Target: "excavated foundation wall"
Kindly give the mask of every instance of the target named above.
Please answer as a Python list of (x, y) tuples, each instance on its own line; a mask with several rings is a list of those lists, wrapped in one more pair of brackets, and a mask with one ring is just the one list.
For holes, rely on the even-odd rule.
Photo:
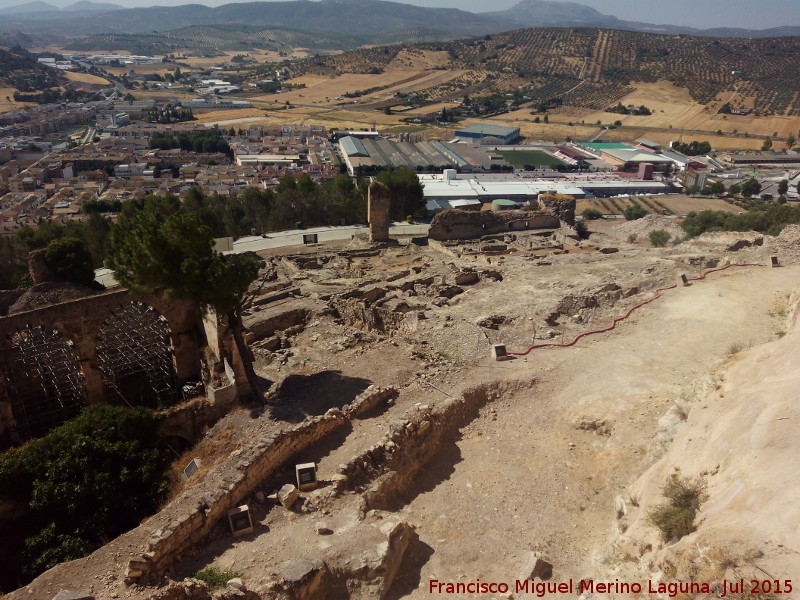
[(443, 444), (455, 440), (459, 430), (477, 417), (481, 407), (507, 393), (511, 393), (531, 385), (533, 381), (487, 384), (468, 389), (459, 397), (435, 406), (422, 405), (410, 411), (400, 420), (392, 423), (387, 434), (380, 443), (374, 445), (352, 459), (340, 468), (339, 473), (345, 477), (336, 483), (338, 492), (365, 488), (364, 496), (368, 509), (392, 510), (397, 505), (396, 498), (412, 486), (416, 475), (426, 464), (438, 455)]
[(449, 209), (434, 215), (428, 235), (430, 240), (462, 240), (478, 238), (482, 236), (510, 231), (516, 231), (534, 229), (557, 229), (562, 225), (557, 215), (533, 212), (523, 213), (516, 211), (505, 213), (486, 211), (479, 212), (456, 209)]
[(158, 576), (176, 561), (181, 553), (203, 540), (220, 520), (226, 518), (228, 510), (235, 507), (289, 459), (344, 426), (349, 421), (343, 412), (332, 408), (325, 415), (308, 419), (294, 428), (266, 438), (243, 450), (238, 456), (230, 458), (207, 475), (204, 482), (187, 490), (167, 507), (142, 526), (150, 530), (152, 534), (143, 553), (129, 561), (126, 579), (130, 582), (144, 583)]

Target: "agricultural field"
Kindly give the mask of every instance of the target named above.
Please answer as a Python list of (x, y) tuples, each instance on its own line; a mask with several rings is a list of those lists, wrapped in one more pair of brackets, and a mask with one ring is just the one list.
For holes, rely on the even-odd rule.
[(103, 66), (102, 68), (107, 72), (118, 77), (126, 74), (132, 71), (141, 74), (157, 74), (162, 76), (168, 72), (174, 72), (179, 65), (170, 63), (160, 63), (156, 64), (130, 65), (119, 67)]
[[(277, 95), (271, 94), (253, 96), (247, 99), (283, 103), (287, 101), (300, 104), (364, 104), (393, 98), (396, 92), (406, 93), (436, 86), (463, 75), (462, 71), (388, 69), (382, 73), (377, 74), (359, 73), (349, 73), (332, 77), (328, 76), (309, 74), (291, 79), (289, 83), (306, 85), (306, 87)], [(357, 98), (343, 98), (344, 94), (368, 90), (378, 88), (376, 91)]]
[(108, 80), (101, 77), (85, 73), (66, 71), (63, 73), (70, 82), (86, 84), (89, 86), (107, 86), (111, 84)]
[(686, 88), (680, 88), (669, 82), (660, 81), (653, 83), (636, 83), (635, 90), (621, 99), (623, 105), (647, 106), (654, 113), (648, 116), (620, 115), (603, 111), (597, 111), (582, 115), (582, 119), (589, 123), (600, 121), (608, 123), (618, 120), (626, 127), (670, 129), (681, 131), (703, 130), (712, 132), (721, 131), (725, 133), (746, 132), (752, 135), (771, 136), (776, 133), (780, 137), (786, 137), (790, 134), (796, 135), (800, 129), (800, 116), (764, 116), (760, 117), (716, 114), (724, 102), (736, 103), (736, 93), (727, 93), (707, 106), (700, 104), (692, 99)]
[[(707, 104), (738, 91), (764, 116), (783, 115), (800, 115), (800, 74), (796, 67), (796, 57), (800, 51), (800, 38), (720, 39), (579, 28), (536, 28), (506, 32), (482, 38), (412, 46), (412, 50), (446, 52), (450, 60), (439, 68), (488, 71), (495, 76), (495, 88), (500, 89), (506, 81), (522, 79), (530, 83), (528, 94), (535, 98), (562, 98), (565, 104), (600, 111), (635, 92), (642, 83), (672, 81), (698, 104)], [(299, 71), (324, 74), (366, 72), (404, 60), (410, 49), (384, 47), (363, 49), (324, 59), (309, 59), (296, 66)]]
[(191, 53), (187, 53), (184, 58), (180, 58), (179, 62), (187, 64), (196, 69), (206, 69), (212, 66), (231, 61), (234, 56), (243, 54), (254, 59), (259, 63), (270, 62), (279, 62), (286, 59), (291, 60), (297, 60), (310, 56), (310, 51), (305, 48), (295, 48), (286, 50), (287, 55), (283, 56), (278, 51), (265, 50), (256, 48), (252, 48), (246, 51), (230, 51), (222, 52), (217, 56), (212, 57), (208, 56), (199, 56)]
[(577, 119), (571, 127), (565, 122), (552, 122), (548, 124), (533, 122), (534, 116), (530, 114), (530, 109), (522, 109), (487, 119), (470, 119), (458, 124), (460, 128), (478, 122), (488, 122), (520, 128), (521, 135), (529, 140), (558, 141), (563, 141), (567, 139), (578, 140), (588, 140), (600, 130), (598, 126), (581, 125)]
[(551, 155), (545, 152), (537, 150), (503, 150), (498, 152), (502, 157), (516, 169), (522, 169), (529, 165), (539, 168), (548, 168), (554, 165), (565, 165), (566, 163)]
[(605, 198), (579, 199), (576, 204), (576, 214), (580, 214), (587, 209), (593, 209), (598, 210), (605, 215), (622, 215), (624, 209), (636, 203), (643, 207), (647, 212), (660, 214), (665, 209), (671, 214), (687, 214), (693, 211), (698, 212), (704, 210), (717, 210), (735, 213), (740, 213), (742, 209), (729, 203), (722, 199), (693, 197), (682, 195), (672, 195), (644, 196), (636, 196), (629, 198)]
[(210, 124), (229, 124), (234, 121), (239, 122), (244, 119), (262, 119), (265, 115), (264, 111), (251, 108), (244, 109), (212, 110), (208, 112), (201, 112), (195, 111), (194, 114), (197, 123)]
[(411, 116), (422, 115), (439, 112), (443, 109), (451, 110), (450, 109), (460, 106), (460, 103), (448, 102), (441, 102), (439, 103), (430, 104), (407, 110), (400, 113), (402, 117)]
[[(721, 136), (704, 133), (697, 133), (686, 131), (674, 130), (658, 131), (634, 128), (627, 128), (613, 129), (603, 133), (602, 139), (606, 141), (632, 141), (637, 139), (644, 138), (666, 146), (673, 140), (688, 142), (693, 140), (708, 141), (715, 150), (760, 150), (764, 140), (760, 138), (748, 138), (737, 136)], [(782, 145), (776, 144), (776, 148)]]

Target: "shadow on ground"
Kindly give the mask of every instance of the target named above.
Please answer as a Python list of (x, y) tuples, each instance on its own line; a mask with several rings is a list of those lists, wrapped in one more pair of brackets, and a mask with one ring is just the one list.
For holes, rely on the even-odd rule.
[(418, 538), (416, 538), (409, 546), (404, 556), (397, 575), (394, 580), (390, 589), (384, 600), (399, 600), (417, 590), (420, 586), (422, 569), (435, 552), (433, 548)]
[(284, 380), (277, 391), (273, 404), (270, 408), (270, 415), (273, 419), (297, 423), (310, 416), (321, 415), (331, 408), (340, 408), (350, 403), (372, 383), (370, 380), (342, 375), (341, 371), (324, 371), (311, 375), (291, 375)]

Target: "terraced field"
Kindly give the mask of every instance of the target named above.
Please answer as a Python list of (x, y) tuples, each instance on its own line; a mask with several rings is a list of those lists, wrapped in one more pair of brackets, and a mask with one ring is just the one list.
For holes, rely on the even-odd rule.
[[(447, 52), (450, 61), (441, 68), (485, 71), (493, 74), (499, 83), (508, 78), (523, 78), (531, 83), (530, 95), (543, 98), (561, 97), (566, 104), (598, 110), (607, 108), (634, 91), (637, 84), (666, 81), (686, 90), (693, 101), (699, 104), (713, 103), (720, 95), (738, 90), (761, 115), (800, 115), (800, 72), (796, 67), (796, 57), (800, 51), (800, 38), (723, 39), (576, 28), (537, 28), (507, 32), (475, 39), (413, 46), (416, 51)], [(394, 46), (362, 49), (326, 59), (310, 59), (297, 65), (298, 72), (329, 74), (368, 72), (372, 69), (386, 67), (407, 51)]]

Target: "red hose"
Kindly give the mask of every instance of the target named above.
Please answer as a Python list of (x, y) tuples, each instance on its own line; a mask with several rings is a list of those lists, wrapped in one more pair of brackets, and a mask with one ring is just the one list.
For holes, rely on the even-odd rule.
[[(580, 333), (572, 341), (565, 343), (545, 343), (532, 345), (523, 352), (508, 352), (509, 355), (518, 356), (525, 356), (531, 351), (535, 349), (551, 347), (568, 347), (572, 346), (584, 337), (613, 330), (618, 323), (626, 319), (636, 310), (662, 297), (662, 292), (670, 289), (677, 288), (677, 283), (669, 286), (656, 289), (655, 295), (648, 299), (630, 308), (623, 316), (614, 318), (609, 326), (601, 329), (592, 330)], [(699, 277), (688, 278), (689, 281), (699, 281), (705, 279), (706, 276), (712, 273), (725, 270), (732, 267), (763, 267), (763, 264), (737, 263), (709, 270), (703, 273)]]

